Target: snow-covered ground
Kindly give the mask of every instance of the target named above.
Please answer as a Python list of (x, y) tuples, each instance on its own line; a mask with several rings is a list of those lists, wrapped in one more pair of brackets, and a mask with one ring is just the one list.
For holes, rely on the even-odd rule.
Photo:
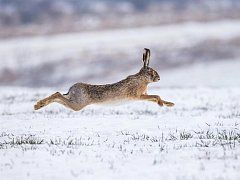
[[(91, 54), (102, 52), (113, 54), (120, 49), (124, 53), (124, 49), (134, 53), (133, 48), (141, 58), (142, 48), (147, 47), (153, 47), (154, 45), (168, 47), (166, 46), (175, 47), (187, 47), (192, 46), (200, 41), (203, 41), (207, 39), (215, 39), (220, 40), (231, 39), (240, 35), (240, 20), (223, 20), (209, 23), (200, 23), (192, 22), (177, 24), (152, 27), (135, 28), (118, 30), (101, 31), (95, 32), (65, 34), (52, 36), (33, 37), (25, 38), (18, 38), (7, 40), (0, 40), (0, 60), (1, 64), (0, 69), (5, 68), (15, 68), (31, 66), (35, 66), (42, 63), (51, 61), (60, 62), (64, 57), (69, 58), (79, 57), (80, 54), (82, 58), (91, 51)], [(81, 61), (91, 60), (92, 59), (85, 58)]]
[(150, 64), (162, 73), (162, 71), (173, 67), (178, 67), (184, 64), (199, 62), (239, 59), (240, 24), (240, 20), (222, 20), (214, 22), (192, 22), (149, 27), (109, 30), (94, 32), (76, 33), (37, 37), (31, 37), (0, 40), (0, 85), (30, 86), (33, 87), (46, 86), (57, 87), (67, 86), (78, 81), (86, 81), (92, 83), (107, 83), (112, 82), (124, 77), (128, 73), (132, 73), (137, 70), (141, 65), (142, 51), (145, 46), (151, 49), (151, 60)]
[(160, 83), (162, 88), (163, 87), (212, 87), (219, 88), (236, 87), (240, 87), (240, 59), (233, 60), (229, 59), (224, 60), (226, 61), (210, 62), (198, 63), (180, 68), (172, 69), (166, 71), (160, 72), (160, 76), (162, 77)]
[[(179, 48), (190, 48), (212, 39), (213, 45), (224, 41), (222, 48), (230, 41), (234, 42), (232, 46), (225, 48), (237, 49), (239, 45), (239, 40), (233, 41), (240, 36), (240, 21), (222, 21), (207, 23), (189, 23), (121, 30), (115, 30), (43, 37), (20, 38), (0, 41), (0, 81), (9, 85), (11, 81), (21, 81), (14, 84), (34, 86), (49, 83), (45, 86), (58, 85), (62, 89), (52, 88), (35, 88), (4, 86), (0, 86), (0, 180), (26, 179), (43, 180), (58, 179), (91, 179), (96, 180), (129, 179), (146, 180), (150, 179), (181, 180), (240, 180), (240, 174), (240, 60), (237, 50), (231, 51), (211, 51), (206, 61), (178, 62), (187, 56), (176, 57), (181, 54), (174, 52)], [(166, 100), (173, 101), (176, 105), (172, 108), (162, 107), (150, 102), (131, 102), (117, 106), (113, 105), (101, 106), (91, 105), (78, 112), (73, 112), (58, 104), (52, 104), (42, 110), (34, 111), (33, 106), (36, 101), (57, 91), (67, 92), (69, 84), (79, 79), (90, 80), (86, 76), (97, 76), (93, 78), (97, 83), (110, 82), (126, 77), (130, 71), (134, 73), (141, 66), (142, 47), (148, 47), (152, 49), (152, 58), (150, 64), (159, 71), (161, 81), (150, 85), (149, 94), (157, 94)], [(168, 50), (176, 63), (169, 69), (161, 68), (163, 64), (156, 54)], [(211, 60), (215, 52), (220, 52), (227, 56), (221, 57), (221, 61)], [(104, 69), (111, 69), (116, 66), (118, 70), (108, 71), (101, 73)], [(197, 51), (196, 55), (202, 55), (203, 50)]]
[[(33, 106), (36, 101), (56, 91), (56, 89), (35, 89), (12, 87), (0, 87), (0, 168), (1, 180), (26, 179), (42, 179), (46, 180), (53, 179), (91, 179), (95, 180), (118, 179), (131, 179), (145, 180), (149, 179), (182, 180), (226, 180), (240, 180), (240, 104), (239, 61), (224, 61), (206, 64), (199, 64), (165, 72), (161, 74), (161, 81), (150, 87), (150, 94), (158, 94), (164, 99), (171, 101), (177, 104), (172, 108), (162, 107), (150, 102), (133, 102), (116, 106), (100, 106), (92, 105), (79, 112), (73, 112), (57, 104), (53, 104), (39, 111), (34, 111)], [(63, 92), (68, 91), (64, 88)]]

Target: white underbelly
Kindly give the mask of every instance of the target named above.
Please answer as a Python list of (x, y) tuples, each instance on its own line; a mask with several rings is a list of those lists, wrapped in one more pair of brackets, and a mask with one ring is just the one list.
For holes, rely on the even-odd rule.
[(96, 104), (98, 105), (113, 106), (117, 106), (121, 105), (128, 104), (134, 101), (134, 99), (122, 99), (118, 100), (114, 100), (106, 101), (98, 103)]

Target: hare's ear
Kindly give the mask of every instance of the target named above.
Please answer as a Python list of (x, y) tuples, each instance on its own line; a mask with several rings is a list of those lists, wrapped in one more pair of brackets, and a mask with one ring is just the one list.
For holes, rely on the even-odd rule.
[(150, 50), (146, 48), (144, 48), (143, 57), (144, 66), (142, 67), (147, 68), (148, 67), (150, 58)]

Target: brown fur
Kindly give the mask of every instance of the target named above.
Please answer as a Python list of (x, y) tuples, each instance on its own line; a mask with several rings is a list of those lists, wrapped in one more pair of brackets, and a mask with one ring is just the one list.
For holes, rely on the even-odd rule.
[(68, 108), (69, 108), (75, 111), (78, 111), (88, 105), (96, 103), (101, 103), (114, 101), (129, 100), (146, 100), (158, 103), (158, 105), (162, 106), (164, 105), (168, 106), (172, 106), (175, 104), (173, 103), (162, 100), (158, 95), (147, 95), (147, 87), (149, 83), (153, 82), (157, 82), (160, 78), (157, 72), (148, 66), (149, 62), (150, 54), (150, 50), (146, 49), (143, 57), (144, 66), (138, 73), (129, 76), (125, 79), (113, 84), (99, 85), (93, 85), (82, 83), (77, 83), (72, 86), (67, 94), (63, 95), (58, 92), (48, 97), (37, 102), (37, 103), (34, 107), (35, 111), (51, 103), (56, 102), (61, 104)]

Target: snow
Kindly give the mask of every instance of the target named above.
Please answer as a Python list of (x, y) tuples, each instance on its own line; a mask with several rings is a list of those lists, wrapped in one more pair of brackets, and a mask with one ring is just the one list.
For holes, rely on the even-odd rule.
[[(36, 101), (57, 91), (64, 93), (68, 91), (65, 84), (62, 89), (46, 88), (9, 87), (5, 86), (0, 86), (0, 180), (7, 180), (24, 179), (45, 180), (56, 179), (60, 180), (73, 179), (90, 180), (131, 179), (145, 180), (149, 179), (156, 180), (160, 179), (171, 180), (240, 180), (240, 101), (240, 59), (236, 58), (219, 61), (206, 61), (160, 71), (161, 82), (151, 84), (149, 88), (149, 94), (158, 94), (165, 100), (175, 102), (175, 106), (171, 108), (159, 106), (151, 102), (125, 102), (117, 106), (110, 105), (106, 106), (91, 105), (78, 112), (71, 111), (58, 104), (52, 104), (38, 111), (32, 110)], [(211, 39), (224, 40), (230, 40), (240, 36), (240, 20), (231, 21), (227, 20), (208, 23), (196, 23), (192, 22), (163, 26), (81, 33), (65, 34), (50, 36), (9, 39), (0, 41), (0, 73), (8, 68), (19, 70), (27, 67), (31, 68), (49, 62), (61, 62), (64, 58), (69, 59), (96, 53), (96, 57), (101, 51), (108, 52), (112, 57), (115, 51), (128, 52), (141, 55), (143, 47), (190, 47), (202, 41)], [(69, 77), (74, 77), (79, 74), (92, 73), (84, 67), (68, 72)], [(119, 80), (129, 74), (124, 71), (113, 77)], [(96, 74), (102, 67), (92, 66), (92, 72)], [(65, 69), (58, 69), (60, 75)], [(85, 61), (92, 61), (90, 57)]]
[(100, 179), (135, 179), (144, 180), (148, 179), (185, 180), (191, 179), (202, 180), (218, 180), (227, 179), (236, 180), (240, 179), (240, 120), (240, 106), (239, 61), (232, 60), (205, 64), (195, 64), (191, 66), (174, 69), (161, 73), (161, 81), (151, 86), (149, 94), (158, 94), (164, 99), (175, 103), (174, 108), (161, 107), (151, 102), (132, 102), (116, 106), (103, 106), (91, 105), (79, 112), (73, 112), (57, 104), (52, 104), (39, 111), (34, 111), (33, 106), (36, 101), (56, 91), (48, 88), (34, 89), (19, 87), (0, 87), (0, 94), (0, 168), (1, 180), (24, 179), (65, 179)]
[(65, 58), (70, 59), (78, 58), (80, 54), (82, 59), (89, 51), (92, 54), (103, 51), (112, 53), (119, 49), (123, 52), (128, 50), (132, 52), (134, 50), (138, 52), (135, 54), (141, 54), (143, 47), (161, 46), (166, 47), (188, 47), (208, 39), (228, 40), (239, 36), (240, 32), (240, 20), (223, 20), (209, 23), (204, 23), (191, 22), (178, 24), (174, 24), (152, 27), (132, 28), (93, 32), (78, 33), (55, 35), (50, 36), (32, 37), (20, 38), (4, 40), (0, 40), (0, 64), (1, 62), (0, 70), (3, 68), (11, 68), (13, 69), (21, 67), (31, 67), (36, 66), (45, 62), (58, 62)]
[(178, 68), (165, 71), (161, 72), (160, 74), (162, 78), (161, 82), (161, 86), (164, 87), (204, 87), (208, 86), (213, 87), (239, 87), (240, 85), (240, 74), (239, 70), (240, 66), (240, 59), (233, 60), (229, 59), (225, 59), (227, 60), (214, 62), (197, 63), (190, 66), (186, 66), (179, 69)]

